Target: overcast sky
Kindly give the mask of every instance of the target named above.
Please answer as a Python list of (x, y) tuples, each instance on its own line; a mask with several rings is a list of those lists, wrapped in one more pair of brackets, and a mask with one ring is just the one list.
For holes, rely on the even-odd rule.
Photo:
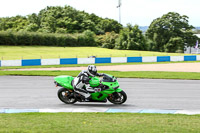
[[(187, 15), (189, 18), (189, 24), (196, 26), (200, 26), (200, 0), (122, 0), (121, 15), (122, 16), (121, 21), (124, 26), (128, 23), (131, 23), (132, 25), (137, 24), (141, 26), (149, 26), (152, 21), (157, 18), (169, 12), (177, 12), (183, 15)], [(14, 16), (18, 15), (22, 15), (24, 16), (33, 13), (38, 13), (42, 9), (43, 9), (47, 6), (60, 6), (69, 5), (79, 10), (83, 10), (89, 13), (93, 13), (104, 18), (106, 17), (118, 20), (119, 13), (117, 8), (116, 8), (118, 4), (118, 0), (2, 0), (0, 4), (0, 17)]]

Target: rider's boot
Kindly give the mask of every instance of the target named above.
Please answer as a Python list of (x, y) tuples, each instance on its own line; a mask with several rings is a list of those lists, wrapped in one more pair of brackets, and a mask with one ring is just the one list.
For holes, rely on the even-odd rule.
[(82, 91), (76, 90), (76, 92), (82, 96), (82, 100), (85, 101), (89, 101), (89, 100), (91, 97), (90, 93), (86, 92), (87, 91)]

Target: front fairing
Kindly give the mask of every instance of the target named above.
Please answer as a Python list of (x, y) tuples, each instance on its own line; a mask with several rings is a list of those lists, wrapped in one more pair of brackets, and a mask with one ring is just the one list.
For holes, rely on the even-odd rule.
[(115, 92), (117, 92), (115, 91), (119, 88), (119, 84), (117, 80), (116, 82), (102, 82), (103, 85), (107, 87), (101, 92), (108, 94), (111, 94)]
[(107, 86), (111, 89), (116, 89), (114, 88), (119, 87), (119, 85), (118, 81), (114, 82), (102, 82), (103, 85)]
[(102, 82), (101, 84), (107, 87), (101, 89), (103, 90), (100, 92), (92, 93), (91, 95), (93, 100), (97, 100), (102, 101), (103, 100), (110, 95), (115, 92), (119, 92), (123, 91), (119, 88), (119, 84), (117, 80), (116, 82)]

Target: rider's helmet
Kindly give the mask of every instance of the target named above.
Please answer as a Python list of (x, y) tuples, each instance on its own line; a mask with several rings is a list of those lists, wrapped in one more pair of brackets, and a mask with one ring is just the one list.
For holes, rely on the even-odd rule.
[(94, 77), (97, 73), (97, 69), (95, 65), (89, 65), (88, 68), (88, 73), (89, 75)]

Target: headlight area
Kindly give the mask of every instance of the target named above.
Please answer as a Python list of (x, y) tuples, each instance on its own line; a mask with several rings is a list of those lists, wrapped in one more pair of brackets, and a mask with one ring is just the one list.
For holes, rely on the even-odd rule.
[(115, 90), (120, 87), (118, 85), (117, 87), (113, 87), (114, 91)]
[(117, 80), (113, 78), (113, 80), (111, 81), (116, 82)]
[(62, 86), (60, 84), (55, 81), (54, 80), (54, 85), (55, 83), (56, 87), (58, 86)]

